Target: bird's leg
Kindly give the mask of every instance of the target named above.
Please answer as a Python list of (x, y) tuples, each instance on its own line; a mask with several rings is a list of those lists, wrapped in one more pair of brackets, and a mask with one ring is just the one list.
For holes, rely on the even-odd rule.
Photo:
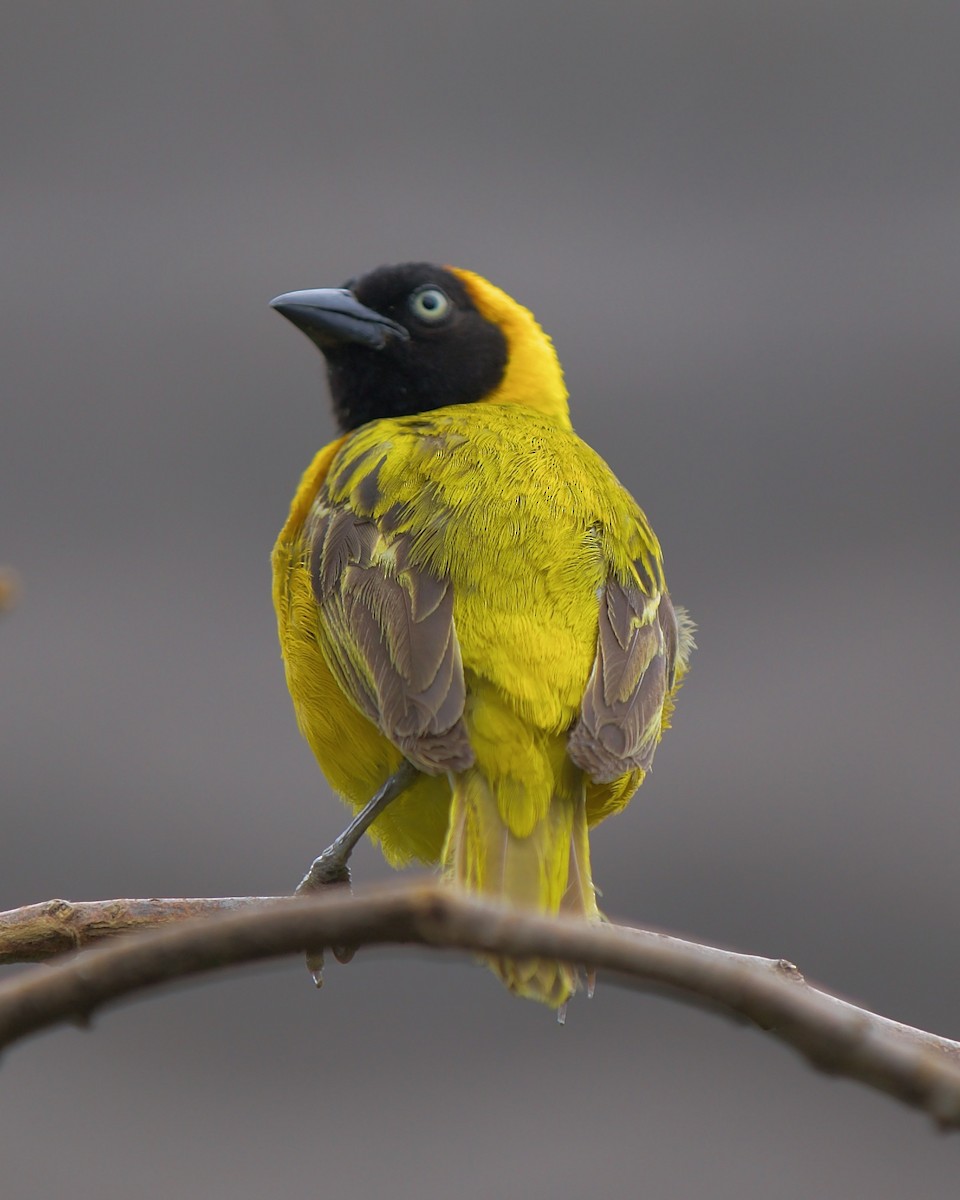
[(360, 839), (375, 819), (400, 795), (412, 784), (418, 773), (417, 768), (405, 759), (400, 767), (389, 777), (380, 789), (337, 838), (316, 858), (296, 889), (298, 895), (321, 890), (325, 885), (350, 883), (348, 860)]
[[(349, 858), (362, 836), (380, 813), (412, 784), (418, 773), (417, 769), (405, 759), (400, 767), (389, 777), (381, 788), (334, 841), (316, 858), (296, 889), (296, 895), (310, 894), (332, 884), (350, 884)], [(324, 958), (322, 950), (308, 950), (306, 956), (306, 964), (317, 987), (322, 987)], [(345, 964), (353, 957), (354, 949), (348, 946), (333, 946), (333, 952), (338, 961)]]

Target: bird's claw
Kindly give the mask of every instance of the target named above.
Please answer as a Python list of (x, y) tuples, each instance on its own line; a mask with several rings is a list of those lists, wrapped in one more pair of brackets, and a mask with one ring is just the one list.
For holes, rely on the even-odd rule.
[(351, 875), (349, 867), (341, 854), (331, 846), (317, 857), (295, 890), (296, 896), (319, 891), (329, 885), (351, 885)]

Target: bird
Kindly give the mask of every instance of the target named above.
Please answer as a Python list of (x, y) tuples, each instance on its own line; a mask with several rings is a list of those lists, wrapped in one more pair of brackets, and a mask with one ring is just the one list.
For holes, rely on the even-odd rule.
[[(308, 289), (281, 294), (270, 303), (322, 351), (339, 436), (317, 453), (302, 478), (272, 554), (274, 598), (285, 674), (299, 726), (333, 790), (358, 812), (400, 772), (400, 794), (379, 811), (369, 831), (390, 865), (434, 864), (451, 885), (522, 909), (602, 921), (590, 864), (589, 829), (624, 808), (649, 771), (693, 649), (693, 623), (667, 592), (660, 545), (643, 511), (600, 456), (573, 429), (562, 367), (551, 340), (528, 309), (476, 272), (413, 261), (378, 268), (335, 288)], [(485, 959), (512, 992), (562, 1010), (584, 979), (576, 967), (542, 959), (512, 960)]]

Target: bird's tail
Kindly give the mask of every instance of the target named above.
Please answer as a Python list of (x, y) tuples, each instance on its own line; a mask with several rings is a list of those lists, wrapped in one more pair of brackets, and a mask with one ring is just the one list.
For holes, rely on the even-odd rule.
[[(563, 913), (591, 920), (600, 920), (590, 866), (584, 777), (558, 746), (551, 755), (544, 747), (540, 760), (545, 769), (539, 781), (529, 775), (521, 781), (480, 762), (454, 778), (450, 824), (444, 852), (444, 864), (448, 880), (462, 888), (524, 908), (551, 914)], [(517, 960), (489, 957), (485, 961), (512, 992), (560, 1008), (577, 989), (582, 973), (578, 968), (546, 959)]]

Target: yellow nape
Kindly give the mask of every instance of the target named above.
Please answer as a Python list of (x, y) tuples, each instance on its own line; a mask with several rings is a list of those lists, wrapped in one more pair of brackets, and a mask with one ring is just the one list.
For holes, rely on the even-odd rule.
[(489, 404), (511, 403), (535, 409), (567, 429), (572, 428), (569, 415), (568, 396), (562, 369), (551, 339), (541, 327), (532, 312), (475, 272), (447, 266), (463, 282), (479, 312), (489, 321), (501, 329), (508, 342), (507, 366), (502, 381), (482, 402)]

